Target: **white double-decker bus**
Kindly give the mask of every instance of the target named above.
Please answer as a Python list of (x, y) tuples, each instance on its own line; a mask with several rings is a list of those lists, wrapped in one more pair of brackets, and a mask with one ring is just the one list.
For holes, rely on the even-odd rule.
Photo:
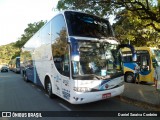
[[(119, 49), (119, 43), (114, 37), (113, 32), (108, 20), (103, 19), (96, 16), (90, 15), (85, 13), (73, 11), (63, 11), (54, 17), (47, 23), (25, 44), (23, 48), (23, 53), (30, 53), (32, 57), (29, 57), (29, 61), (32, 61), (31, 67), (33, 70), (33, 65), (36, 73), (32, 74), (33, 81), (37, 81), (34, 79), (39, 79), (44, 88), (50, 97), (58, 96), (64, 99), (73, 104), (79, 104), (91, 102), (105, 99), (119, 95), (123, 92), (124, 88), (124, 80), (123, 65), (122, 60), (121, 53)], [(25, 74), (25, 70), (29, 68), (28, 66), (21, 74)], [(27, 78), (28, 72), (27, 75), (24, 75), (26, 80)], [(23, 57), (22, 60), (26, 60)], [(33, 76), (36, 75), (36, 77)]]

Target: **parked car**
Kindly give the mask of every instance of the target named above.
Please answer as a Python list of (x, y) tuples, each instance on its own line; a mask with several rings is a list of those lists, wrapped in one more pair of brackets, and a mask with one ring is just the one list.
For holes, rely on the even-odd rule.
[(8, 72), (8, 67), (7, 66), (3, 66), (1, 69), (1, 72)]

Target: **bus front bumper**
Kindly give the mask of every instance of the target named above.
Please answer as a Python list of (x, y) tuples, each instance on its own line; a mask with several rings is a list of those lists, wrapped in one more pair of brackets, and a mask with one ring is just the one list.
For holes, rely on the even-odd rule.
[(124, 85), (122, 85), (118, 87), (113, 89), (103, 91), (91, 92), (82, 93), (78, 92), (74, 92), (74, 93), (71, 97), (69, 101), (70, 103), (75, 104), (82, 104), (86, 103), (93, 102), (106, 99), (116, 96), (117, 96), (123, 93), (124, 89)]

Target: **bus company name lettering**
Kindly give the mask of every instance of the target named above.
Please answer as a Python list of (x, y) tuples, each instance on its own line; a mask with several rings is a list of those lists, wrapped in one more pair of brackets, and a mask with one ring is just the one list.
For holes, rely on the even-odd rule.
[(56, 76), (53, 78), (57, 81), (55, 82), (59, 82), (59, 80), (61, 80), (60, 76), (56, 75), (58, 76)]
[(63, 84), (68, 87), (69, 87), (69, 81), (67, 80), (63, 80)]
[(62, 89), (62, 93), (64, 98), (68, 100), (70, 99), (70, 91), (65, 89)]

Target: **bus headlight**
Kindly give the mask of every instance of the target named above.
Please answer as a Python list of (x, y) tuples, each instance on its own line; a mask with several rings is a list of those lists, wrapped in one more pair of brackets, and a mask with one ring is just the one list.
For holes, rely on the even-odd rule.
[(90, 92), (92, 90), (90, 88), (86, 87), (74, 87), (73, 90), (77, 92)]

